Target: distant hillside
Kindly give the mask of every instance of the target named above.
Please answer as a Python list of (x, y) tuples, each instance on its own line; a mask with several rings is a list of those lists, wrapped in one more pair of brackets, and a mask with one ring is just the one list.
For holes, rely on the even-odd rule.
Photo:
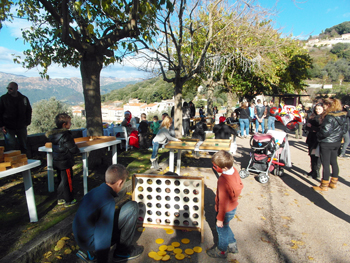
[(320, 39), (332, 38), (341, 36), (343, 34), (350, 33), (350, 21), (346, 21), (346, 22), (341, 23), (330, 28), (326, 28), (319, 36)]
[(116, 89), (102, 96), (102, 102), (110, 101), (114, 101), (118, 100), (126, 102), (132, 98), (138, 98), (143, 102), (150, 103), (172, 98), (174, 95), (174, 91), (173, 84), (163, 81), (162, 77), (156, 77), (151, 79), (140, 82), (134, 84), (130, 84), (120, 89)]
[[(57, 100), (63, 101), (69, 104), (80, 104), (84, 102), (83, 95), (82, 80), (78, 78), (62, 79), (54, 79), (46, 80), (39, 77), (28, 77), (0, 72), (0, 86), (2, 89), (3, 93), (6, 93), (6, 88), (9, 82), (14, 81), (18, 83), (20, 92), (27, 96), (32, 104), (43, 99), (48, 99), (55, 96)], [(105, 94), (114, 90), (120, 89), (130, 84), (134, 84), (142, 80), (139, 79), (129, 78), (101, 77), (100, 81), (101, 83), (101, 94)]]

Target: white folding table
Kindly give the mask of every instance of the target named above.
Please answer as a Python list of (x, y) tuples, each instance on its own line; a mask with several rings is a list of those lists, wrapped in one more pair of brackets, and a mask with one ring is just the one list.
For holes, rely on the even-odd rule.
[(30, 169), (38, 166), (42, 163), (38, 160), (28, 159), (28, 164), (18, 167), (9, 169), (5, 171), (1, 171), (0, 174), (0, 178), (1, 178), (22, 172), (24, 184), (25, 191), (28, 210), (29, 214), (30, 222), (37, 222), (38, 220), (37, 212), (36, 208), (34, 192), (32, 180), (31, 173)]
[[(79, 148), (81, 153), (82, 153), (83, 173), (83, 179), (84, 195), (88, 192), (88, 188), (87, 179), (89, 174), (88, 167), (88, 156), (89, 152), (100, 149), (108, 147), (112, 147), (112, 163), (115, 164), (117, 163), (117, 144), (121, 143), (121, 140), (111, 140), (113, 141), (109, 141), (96, 144), (84, 147)], [(53, 163), (52, 148), (48, 148), (48, 147), (43, 146), (38, 149), (41, 152), (46, 152), (47, 154), (47, 160), (48, 182), (48, 191), (53, 193), (54, 189), (54, 178)]]

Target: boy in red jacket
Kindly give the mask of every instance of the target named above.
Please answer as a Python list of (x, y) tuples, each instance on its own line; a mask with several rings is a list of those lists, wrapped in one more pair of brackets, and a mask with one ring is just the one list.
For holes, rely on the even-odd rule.
[(218, 234), (218, 245), (207, 251), (207, 253), (210, 257), (217, 258), (226, 258), (228, 253), (238, 253), (236, 240), (232, 231), (229, 225), (230, 220), (234, 217), (238, 204), (238, 198), (243, 188), (243, 186), (238, 171), (233, 166), (234, 160), (232, 155), (226, 151), (221, 150), (213, 155), (212, 159), (213, 167), (218, 173), (222, 173), (217, 182), (217, 191), (215, 201), (215, 208), (217, 213), (216, 220), (217, 218), (216, 227)]

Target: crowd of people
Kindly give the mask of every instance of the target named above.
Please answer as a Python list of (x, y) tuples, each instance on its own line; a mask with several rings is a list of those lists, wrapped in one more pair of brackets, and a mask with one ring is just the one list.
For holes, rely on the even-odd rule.
[[(138, 203), (129, 200), (120, 207), (116, 207), (115, 200), (129, 175), (124, 165), (116, 164), (109, 166), (105, 174), (105, 182), (92, 190), (83, 197), (73, 223), (73, 230), (75, 239), (80, 248), (76, 256), (88, 262), (107, 262), (111, 245), (117, 244), (112, 257), (115, 263), (136, 258), (141, 255), (144, 250), (143, 246), (132, 245), (138, 218)], [(321, 184), (312, 188), (317, 191), (326, 191), (330, 188), (336, 189), (339, 175), (338, 156), (344, 158), (349, 144), (350, 121), (350, 111), (348, 105), (342, 105), (340, 100), (328, 98), (317, 101), (312, 108), (305, 109), (301, 103), (297, 107), (297, 111), (300, 117), (295, 128), (296, 139), (302, 138), (303, 132), (307, 133), (306, 143), (308, 147), (308, 153), (310, 157), (311, 169), (306, 175), (316, 179), (321, 178)], [(215, 258), (227, 258), (227, 253), (238, 253), (237, 243), (229, 224), (236, 212), (238, 204), (238, 199), (243, 187), (238, 171), (233, 167), (234, 160), (233, 155), (225, 151), (219, 151), (212, 156), (213, 169), (220, 174), (217, 184), (217, 188), (215, 200), (216, 218), (216, 229), (218, 233), (218, 244), (206, 251), (209, 256)], [(71, 123), (71, 117), (65, 113), (60, 113), (55, 118), (56, 128), (50, 131), (46, 135), (52, 144), (53, 156), (53, 167), (57, 172), (59, 184), (57, 190), (57, 204), (68, 207), (78, 203), (74, 197), (72, 179), (73, 174), (74, 156), (80, 152), (70, 131)], [(275, 129), (276, 113), (273, 109), (273, 101), (265, 102), (258, 99), (257, 104), (245, 102), (227, 117), (221, 116), (218, 124), (214, 125), (213, 130), (216, 139), (229, 139), (233, 136), (247, 137), (252, 133), (258, 133), (261, 126), (261, 133)], [(26, 152), (26, 129), (31, 121), (31, 108), (28, 98), (19, 93), (17, 84), (12, 82), (7, 86), (8, 92), (0, 98), (0, 125), (5, 136), (6, 150), (10, 150), (16, 148), (15, 138), (19, 140), (19, 146), (22, 151)], [(163, 113), (161, 123), (155, 115), (152, 123), (148, 123), (146, 114), (141, 113), (141, 121), (138, 126), (130, 111), (125, 111), (122, 126), (126, 127), (130, 141), (130, 145), (146, 149), (152, 146), (151, 168), (160, 170), (157, 158), (159, 146), (170, 141), (180, 141), (175, 136), (173, 119), (167, 113)], [(193, 130), (192, 137), (202, 141), (206, 140), (206, 132), (208, 128), (204, 107), (199, 108), (200, 121), (191, 126), (190, 119), (196, 116), (195, 107), (192, 102), (184, 102), (182, 120), (184, 136), (190, 136), (190, 130)], [(218, 114), (218, 109), (213, 108), (214, 116)], [(321, 175), (320, 169), (322, 165), (323, 170)], [(341, 148), (342, 139), (344, 143)]]

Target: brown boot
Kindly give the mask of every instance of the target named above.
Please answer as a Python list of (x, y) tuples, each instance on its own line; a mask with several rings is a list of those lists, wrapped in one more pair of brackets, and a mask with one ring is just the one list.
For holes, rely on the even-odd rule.
[(328, 189), (329, 181), (325, 180), (321, 180), (321, 182), (320, 186), (313, 186), (312, 188), (316, 191), (328, 191)]
[(335, 189), (337, 186), (338, 178), (332, 177), (331, 178), (331, 182), (330, 180), (329, 186), (330, 188)]

